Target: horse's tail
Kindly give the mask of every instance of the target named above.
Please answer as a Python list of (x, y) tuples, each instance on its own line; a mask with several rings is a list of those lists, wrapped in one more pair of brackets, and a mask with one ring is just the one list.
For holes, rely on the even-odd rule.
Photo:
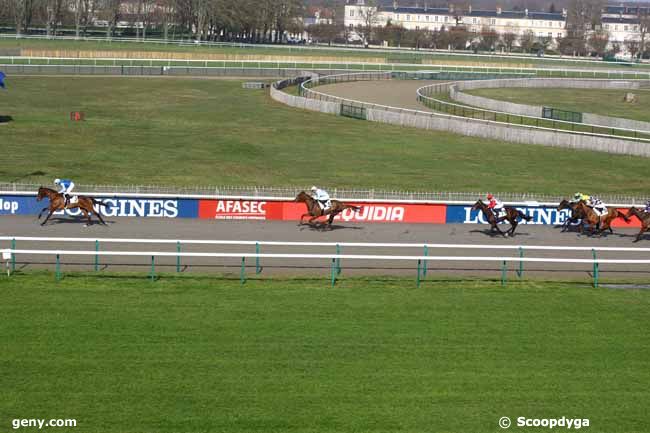
[(524, 220), (528, 222), (532, 220), (534, 218), (531, 216), (527, 215), (521, 211), (519, 210), (517, 210), (517, 212), (518, 216), (522, 218)]
[(352, 209), (356, 212), (360, 211), (362, 208), (362, 206), (344, 205), (343, 210), (348, 209)]
[(108, 204), (100, 201), (94, 198), (91, 198), (93, 205), (98, 205), (106, 207), (106, 208), (110, 208), (112, 206)]

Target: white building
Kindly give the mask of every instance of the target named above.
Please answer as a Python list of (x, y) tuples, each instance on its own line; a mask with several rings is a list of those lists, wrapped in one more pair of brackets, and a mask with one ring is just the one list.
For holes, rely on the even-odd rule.
[[(372, 25), (379, 27), (387, 24), (400, 25), (409, 30), (438, 30), (459, 25), (471, 32), (478, 33), (485, 27), (498, 34), (513, 33), (518, 36), (530, 31), (537, 37), (550, 38), (554, 44), (556, 39), (566, 37), (566, 28), (567, 10), (555, 13), (532, 11), (504, 11), (500, 8), (493, 10), (473, 10), (471, 6), (464, 10), (457, 10), (451, 5), (447, 8), (430, 8), (425, 5), (421, 7), (401, 7), (396, 0), (392, 6), (375, 8), (366, 5), (365, 0), (347, 0), (349, 4), (345, 6), (345, 25), (351, 29), (368, 24), (368, 14), (373, 16)], [(624, 42), (639, 37), (639, 11), (643, 12), (644, 8), (617, 6), (608, 6), (603, 10), (602, 21), (604, 30), (609, 31), (610, 43), (617, 43), (625, 50)]]

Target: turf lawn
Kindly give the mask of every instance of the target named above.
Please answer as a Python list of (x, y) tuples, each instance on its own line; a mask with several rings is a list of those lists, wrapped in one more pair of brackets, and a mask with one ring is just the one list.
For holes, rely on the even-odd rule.
[(564, 61), (534, 57), (520, 58), (513, 58), (495, 57), (488, 55), (477, 56), (473, 55), (463, 55), (468, 53), (457, 52), (452, 55), (441, 52), (428, 54), (403, 52), (388, 53), (377, 50), (365, 50), (359, 46), (349, 45), (352, 50), (332, 49), (324, 47), (320, 49), (306, 49), (302, 46), (263, 47), (248, 46), (244, 47), (234, 47), (228, 46), (216, 47), (152, 43), (141, 43), (109, 41), (37, 40), (24, 39), (18, 40), (3, 37), (0, 41), (0, 50), (10, 50), (18, 48), (52, 50), (86, 50), (182, 52), (189, 52), (198, 54), (217, 53), (231, 55), (265, 55), (278, 56), (335, 57), (357, 58), (361, 61), (365, 58), (382, 59), (387, 62), (418, 62), (424, 59), (436, 64), (494, 65), (496, 67), (550, 67), (619, 69), (627, 71), (647, 71), (650, 67), (646, 64), (638, 64), (633, 66), (614, 63), (589, 60), (580, 61), (574, 58), (568, 58)]
[(347, 279), (331, 289), (325, 280), (249, 281), (242, 287), (237, 280), (219, 280), (212, 277), (165, 277), (153, 283), (143, 278), (69, 275), (56, 284), (52, 274), (38, 273), (0, 278), (0, 355), (2, 395), (0, 399), (0, 426), (10, 432), (12, 418), (76, 418), (77, 429), (50, 429), (58, 431), (113, 432), (496, 432), (499, 417), (558, 418), (589, 418), (589, 432), (647, 432), (650, 372), (649, 291), (599, 289), (559, 283), (526, 283), (500, 287), (497, 282), (427, 282), (416, 290), (412, 281)]
[[(486, 190), (561, 194), (582, 189), (608, 194), (620, 193), (645, 195), (650, 188), (650, 180), (629, 174), (646, 172), (647, 160), (643, 158), (506, 143), (435, 132), (378, 124), (290, 108), (271, 100), (265, 90), (242, 90), (240, 80), (222, 80), (149, 78), (65, 78), (8, 77), (8, 91), (0, 93), (0, 114), (12, 116), (14, 121), (0, 125), (0, 145), (5, 157), (0, 159), (0, 180), (49, 184), (56, 177), (74, 178), (78, 184), (228, 185), (303, 186), (316, 183), (332, 187), (454, 191)], [(87, 121), (70, 122), (69, 111), (85, 111)], [(608, 176), (584, 175), (605, 170)]]
[[(560, 89), (532, 89), (510, 88), (506, 89), (480, 89), (468, 91), (469, 94), (516, 103), (535, 105), (541, 105), (571, 111), (590, 113), (650, 122), (650, 90), (645, 89), (635, 90)], [(624, 97), (627, 92), (633, 92), (637, 97), (637, 102), (629, 103), (624, 101)]]

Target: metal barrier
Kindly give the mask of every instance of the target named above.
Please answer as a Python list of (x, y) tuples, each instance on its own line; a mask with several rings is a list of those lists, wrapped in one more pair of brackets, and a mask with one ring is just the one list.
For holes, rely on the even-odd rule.
[[(242, 284), (246, 279), (246, 259), (255, 259), (256, 274), (261, 273), (261, 259), (285, 259), (328, 260), (331, 268), (331, 284), (334, 285), (342, 270), (341, 260), (396, 261), (410, 261), (417, 264), (416, 286), (427, 276), (427, 264), (431, 262), (492, 262), (500, 264), (501, 282), (504, 286), (507, 282), (507, 263), (514, 263), (518, 265), (516, 273), (519, 278), (524, 277), (524, 263), (588, 264), (592, 266), (593, 287), (598, 287), (600, 275), (600, 264), (621, 264), (644, 265), (650, 264), (650, 259), (605, 259), (596, 257), (599, 252), (613, 252), (650, 253), (650, 248), (544, 246), (410, 243), (311, 242), (247, 241), (221, 240), (132, 239), (126, 238), (96, 238), (17, 237), (3, 236), (0, 241), (11, 241), (11, 248), (0, 249), (9, 277), (15, 271), (16, 255), (41, 255), (56, 256), (56, 280), (61, 279), (61, 256), (94, 256), (94, 270), (99, 271), (99, 257), (104, 256), (133, 257), (151, 257), (150, 278), (155, 279), (155, 258), (160, 257), (176, 257), (176, 272), (181, 272), (181, 259), (194, 257), (213, 258), (241, 258), (240, 277)], [(100, 251), (100, 245), (111, 243), (130, 244), (170, 244), (175, 246), (176, 251)], [(24, 242), (35, 242), (90, 243), (95, 247), (91, 250), (37, 249), (25, 249), (17, 248), (17, 241)], [(517, 256), (433, 256), (429, 253), (434, 249), (471, 250), (508, 250), (517, 252)], [(342, 249), (351, 247), (376, 248), (417, 249), (423, 253), (416, 255), (341, 254)], [(306, 247), (310, 246), (335, 248), (335, 253), (311, 253), (307, 254), (279, 253), (262, 253), (261, 248), (266, 246)], [(254, 246), (255, 252), (193, 252), (181, 251), (184, 245), (205, 245)], [(531, 251), (565, 251), (590, 253), (591, 258), (524, 257), (525, 253)]]
[[(494, 74), (493, 78), (511, 75), (524, 76), (568, 78), (636, 79), (650, 79), (650, 69), (646, 72), (623, 70), (613, 70), (568, 68), (564, 69), (552, 68), (535, 68), (488, 66), (474, 66), (435, 64), (436, 65), (382, 63), (339, 61), (313, 61), (308, 58), (298, 61), (258, 60), (213, 60), (171, 59), (167, 58), (151, 59), (117, 58), (48, 57), (0, 56), (0, 65), (7, 66), (75, 67), (96, 68), (118, 67), (133, 68), (155, 68), (155, 72), (167, 67), (167, 72), (175, 68), (220, 69), (248, 69), (271, 70), (285, 69), (296, 70), (318, 70), (331, 72), (348, 70), (358, 72), (426, 72), (440, 74)], [(439, 79), (454, 79), (443, 77)]]
[(417, 99), (424, 105), (433, 110), (457, 116), (527, 127), (570, 133), (579, 132), (591, 135), (598, 136), (632, 140), (650, 143), (650, 134), (646, 131), (623, 128), (616, 128), (566, 120), (556, 117), (536, 117), (486, 109), (455, 103), (432, 97), (430, 95), (449, 93), (456, 83), (443, 83), (420, 87), (417, 91)]
[[(445, 116), (450, 120), (463, 120), (470, 119), (475, 122), (483, 122), (475, 124), (479, 131), (472, 134), (486, 138), (498, 138), (504, 131), (492, 131), (484, 128), (489, 125), (497, 125), (522, 131), (532, 131), (551, 134), (559, 133), (584, 138), (594, 138), (587, 143), (576, 146), (573, 142), (571, 146), (592, 150), (603, 151), (625, 154), (648, 156), (650, 151), (644, 144), (650, 143), (650, 135), (641, 135), (635, 130), (627, 130), (615, 129), (595, 125), (579, 124), (539, 118), (532, 118), (533, 125), (523, 121), (527, 116), (515, 115), (474, 108), (427, 97), (422, 93), (422, 89), (429, 87), (451, 85), (449, 84), (436, 84), (418, 89), (417, 97), (421, 102), (432, 104), (434, 111), (445, 111), (445, 107), (454, 107), (451, 114), (430, 112), (369, 103), (326, 94), (316, 91), (311, 88), (318, 85), (350, 81), (385, 80), (392, 78), (392, 73), (380, 72), (376, 73), (351, 73), (320, 77), (316, 79), (308, 80), (301, 84), (301, 96), (321, 101), (340, 103), (378, 110), (399, 115), (411, 115), (417, 118), (428, 118), (432, 120), (439, 120)], [(558, 137), (549, 135), (548, 137), (537, 137), (537, 141), (523, 140), (528, 143), (547, 144), (546, 141), (552, 141), (551, 145), (562, 146), (558, 141)], [(609, 146), (609, 142), (602, 142), (602, 140), (615, 140), (619, 144), (625, 144), (620, 151), (617, 146)], [(574, 129), (564, 129), (553, 127), (563, 123), (574, 125)], [(630, 134), (620, 135), (614, 135), (618, 131), (626, 131)], [(518, 123), (512, 123), (510, 119), (523, 119)], [(578, 127), (594, 128), (583, 132)], [(598, 133), (602, 129), (614, 134)], [(443, 129), (438, 125), (427, 129)], [(478, 118), (471, 113), (483, 113)], [(468, 135), (466, 125), (463, 134)], [(414, 126), (422, 125), (421, 121)], [(541, 124), (550, 121), (549, 125)], [(415, 123), (412, 119), (408, 124)], [(510, 134), (514, 130), (508, 129)]]

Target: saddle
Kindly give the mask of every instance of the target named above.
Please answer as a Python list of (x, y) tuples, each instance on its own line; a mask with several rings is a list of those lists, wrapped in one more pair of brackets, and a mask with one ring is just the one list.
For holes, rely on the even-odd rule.
[(75, 204), (78, 203), (79, 199), (78, 195), (70, 196), (68, 196), (64, 194), (64, 199), (66, 200), (64, 206), (66, 206), (66, 207), (71, 204)]

